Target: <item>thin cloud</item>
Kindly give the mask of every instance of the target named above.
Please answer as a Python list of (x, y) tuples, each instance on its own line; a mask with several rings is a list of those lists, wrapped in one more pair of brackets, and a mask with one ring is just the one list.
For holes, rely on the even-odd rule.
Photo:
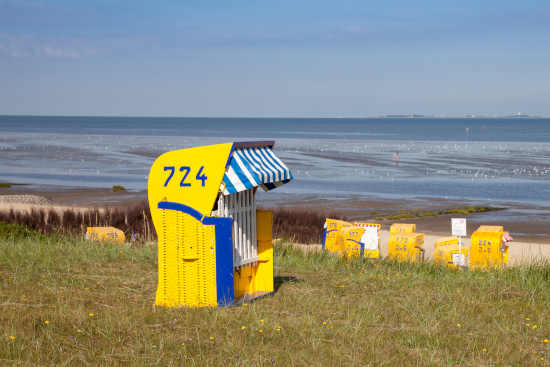
[(96, 49), (77, 44), (80, 43), (73, 40), (69, 41), (59, 40), (43, 40), (24, 35), (13, 36), (13, 35), (0, 34), (0, 55), (12, 58), (18, 58), (33, 57), (59, 59), (79, 59), (84, 56), (96, 54)]

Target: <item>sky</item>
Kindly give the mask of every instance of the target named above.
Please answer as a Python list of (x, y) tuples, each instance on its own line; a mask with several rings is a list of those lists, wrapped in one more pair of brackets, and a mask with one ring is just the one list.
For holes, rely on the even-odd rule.
[(165, 0), (161, 1), (73, 0), (0, 0), (0, 114), (67, 115), (258, 117), (355, 117), (413, 113), (446, 115), (527, 113), (550, 115), (550, 0), (493, 0), (341, 1)]

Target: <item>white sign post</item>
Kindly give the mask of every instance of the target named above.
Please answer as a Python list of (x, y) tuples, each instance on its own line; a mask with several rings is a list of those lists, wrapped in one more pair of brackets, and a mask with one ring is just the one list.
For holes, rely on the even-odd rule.
[(465, 266), (465, 257), (466, 256), (462, 255), (461, 248), (462, 247), (461, 238), (467, 236), (466, 218), (451, 218), (452, 231), (452, 235), (458, 237), (459, 243), (458, 241), (459, 247), (459, 252), (457, 256), (453, 256), (453, 264), (461, 266)]

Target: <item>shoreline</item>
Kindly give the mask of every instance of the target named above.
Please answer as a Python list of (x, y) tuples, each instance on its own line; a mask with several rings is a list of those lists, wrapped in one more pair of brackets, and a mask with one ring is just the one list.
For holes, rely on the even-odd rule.
[[(274, 195), (261, 193), (258, 197), (258, 207), (277, 208), (302, 211), (314, 211), (328, 216), (333, 215), (343, 216), (351, 220), (367, 221), (382, 224), (382, 229), (388, 229), (392, 223), (416, 223), (418, 232), (436, 236), (449, 236), (451, 231), (450, 222), (451, 217), (467, 217), (469, 235), (482, 224), (491, 225), (503, 225), (515, 240), (532, 243), (550, 244), (550, 208), (517, 204), (483, 203), (465, 200), (418, 198), (407, 200), (392, 200), (347, 196), (326, 199), (317, 194), (291, 195), (280, 194)], [(30, 188), (24, 185), (16, 185), (9, 188), (0, 188), (0, 211), (19, 210), (29, 210), (34, 207), (39, 208), (55, 208), (59, 209), (70, 208), (80, 209), (93, 208), (117, 208), (130, 207), (148, 199), (146, 191), (123, 191), (115, 192), (110, 188), (78, 188), (58, 187), (54, 190), (46, 188)], [(500, 210), (463, 215), (462, 213), (407, 217), (423, 213), (432, 213), (475, 206), (475, 204), (487, 204), (482, 206)], [(45, 198), (41, 203), (26, 202), (17, 198), (24, 198), (28, 195)], [(402, 215), (403, 219), (381, 219), (381, 217), (393, 217)], [(1, 200), (9, 195), (13, 200)]]

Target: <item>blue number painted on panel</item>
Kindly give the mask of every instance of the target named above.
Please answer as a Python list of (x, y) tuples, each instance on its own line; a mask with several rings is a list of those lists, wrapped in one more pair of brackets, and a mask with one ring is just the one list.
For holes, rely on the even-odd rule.
[(202, 172), (204, 168), (202, 165), (198, 172), (196, 176), (196, 180), (201, 180), (202, 182), (202, 187), (206, 186), (205, 185), (205, 181), (209, 178), (206, 175), (202, 174)]
[(171, 171), (169, 176), (165, 182), (164, 185), (164, 187), (166, 187), (173, 176), (175, 171), (175, 167), (173, 166), (165, 166), (164, 169), (164, 171)]
[(189, 183), (185, 183), (185, 181), (190, 171), (190, 167), (186, 166), (183, 166), (179, 168), (180, 172), (185, 172), (181, 181), (180, 184), (181, 187), (188, 187), (192, 185)]

